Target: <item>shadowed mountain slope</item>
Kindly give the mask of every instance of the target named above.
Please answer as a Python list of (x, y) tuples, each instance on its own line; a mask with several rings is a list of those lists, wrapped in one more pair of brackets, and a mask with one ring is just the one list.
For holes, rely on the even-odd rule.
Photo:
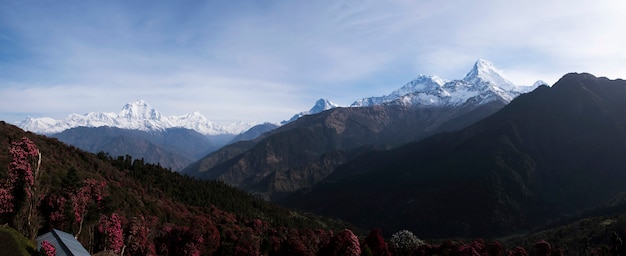
[(504, 106), (503, 102), (497, 101), (478, 106), (468, 105), (458, 107), (419, 108), (391, 105), (357, 108), (335, 108), (316, 115), (305, 116), (289, 124), (267, 133), (253, 141), (234, 143), (210, 154), (206, 157), (186, 168), (183, 173), (207, 179), (219, 179), (250, 192), (269, 198), (310, 186), (320, 181), (330, 174), (336, 167), (360, 153), (373, 148), (389, 148), (420, 139), (438, 132), (459, 129), (485, 117)]
[(248, 130), (234, 137), (228, 144), (237, 143), (235, 142), (253, 140), (265, 133), (275, 129), (279, 127), (278, 125), (271, 123), (264, 123), (262, 124), (256, 125), (251, 128)]
[(367, 153), (339, 168), (323, 182), (285, 200), (283, 204), (342, 218), (367, 228), (380, 227), (386, 230), (408, 229), (427, 237), (466, 236), (496, 236), (519, 232), (542, 225), (553, 219), (576, 215), (603, 205), (626, 190), (626, 159), (622, 156), (626, 150), (626, 81), (594, 77), (589, 74), (572, 74), (564, 75), (553, 87), (542, 86), (529, 94), (521, 95), (497, 113), (458, 132), (442, 134), (392, 150)]
[(120, 156), (129, 155), (139, 159), (143, 158), (145, 162), (157, 164), (175, 171), (180, 171), (186, 166), (212, 151), (217, 150), (216, 143), (212, 142), (210, 137), (201, 134), (193, 130), (182, 128), (170, 128), (160, 131), (154, 131), (150, 132), (138, 130), (131, 130), (112, 127), (78, 127), (69, 129), (57, 134), (49, 135), (66, 143), (93, 153), (97, 153), (101, 151), (105, 152), (113, 156)]

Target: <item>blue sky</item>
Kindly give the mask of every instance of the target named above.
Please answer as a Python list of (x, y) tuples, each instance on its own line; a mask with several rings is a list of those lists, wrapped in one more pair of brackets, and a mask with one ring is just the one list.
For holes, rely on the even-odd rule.
[(463, 0), (453, 1), (356, 0), (276, 1), (91, 1), (22, 1), (0, 0), (0, 120), (12, 122), (21, 120), (28, 116), (62, 118), (72, 113), (118, 112), (125, 103), (141, 98), (166, 115), (180, 115), (197, 110), (214, 121), (281, 121), (300, 111), (309, 109), (318, 98), (327, 98), (338, 104), (347, 105), (359, 98), (387, 94), (421, 74), (436, 75), (448, 79), (461, 79), (479, 57), (491, 61), (515, 84), (526, 85), (540, 79), (552, 84), (566, 72), (586, 72), (611, 78), (626, 78), (626, 37), (624, 33), (626, 1), (502, 1)]

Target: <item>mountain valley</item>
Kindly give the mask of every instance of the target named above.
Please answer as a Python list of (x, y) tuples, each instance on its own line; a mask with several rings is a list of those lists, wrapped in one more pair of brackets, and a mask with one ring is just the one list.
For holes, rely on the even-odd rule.
[(211, 141), (218, 136), (207, 136), (186, 128), (169, 128), (161, 131), (147, 132), (147, 131), (123, 129), (112, 127), (105, 126), (101, 127), (80, 127), (72, 128), (56, 134), (48, 135), (51, 137), (56, 138), (63, 142), (93, 153), (105, 152), (112, 156), (122, 156), (129, 155), (135, 158), (144, 160), (145, 162), (158, 164), (173, 171), (179, 171), (203, 156), (219, 148), (219, 146), (224, 144), (223, 138), (218, 138), (217, 143)]

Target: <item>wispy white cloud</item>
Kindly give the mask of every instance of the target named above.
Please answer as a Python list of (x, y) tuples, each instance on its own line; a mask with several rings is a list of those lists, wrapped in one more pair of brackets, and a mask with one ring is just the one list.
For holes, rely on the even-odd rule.
[(383, 1), (355, 0), (295, 2), (297, 1), (193, 1), (189, 2), (113, 1), (99, 2), (81, 1), (32, 3), (0, 1), (0, 119), (15, 118), (15, 113), (39, 113), (43, 115), (57, 115), (61, 113), (97, 111), (115, 111), (127, 101), (143, 98), (160, 110), (178, 114), (197, 110), (215, 120), (279, 121), (308, 108), (317, 98), (326, 97), (345, 105), (358, 98), (388, 93), (421, 73), (438, 75), (450, 79), (461, 78), (477, 58), (491, 59), (516, 84), (530, 84), (539, 78), (552, 83), (566, 72), (585, 71), (614, 78), (626, 76), (622, 68), (626, 62), (626, 37), (619, 28), (626, 20), (622, 14), (626, 7), (621, 1), (532, 1), (509, 2), (487, 1)]

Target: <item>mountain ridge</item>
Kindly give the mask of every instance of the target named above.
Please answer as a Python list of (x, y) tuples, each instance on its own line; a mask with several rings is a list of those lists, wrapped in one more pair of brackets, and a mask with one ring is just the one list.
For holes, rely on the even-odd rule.
[(519, 86), (515, 85), (504, 77), (501, 73), (491, 62), (481, 59), (479, 59), (473, 66), (463, 79), (459, 79), (450, 81), (433, 75), (420, 75), (400, 88), (384, 96), (364, 98), (356, 101), (349, 106), (354, 107), (360, 107), (384, 104), (420, 105), (431, 106), (458, 106), (463, 104), (468, 101), (478, 101), (486, 102), (496, 100), (500, 100), (506, 103), (523, 93), (531, 91), (541, 84), (546, 82), (538, 81), (531, 86)]
[(358, 225), (368, 225), (394, 230), (400, 228), (414, 229), (429, 237), (464, 236), (497, 236), (511, 234), (561, 218), (572, 216), (600, 207), (623, 194), (626, 188), (620, 181), (626, 176), (622, 169), (626, 163), (620, 153), (626, 151), (626, 123), (621, 112), (626, 106), (626, 82), (622, 80), (611, 80), (587, 74), (570, 73), (564, 76), (552, 87), (540, 86), (532, 92), (518, 97), (500, 111), (462, 130), (440, 134), (387, 151), (370, 152), (342, 165), (328, 179), (309, 189), (303, 190), (284, 201), (286, 205), (348, 220)]
[[(401, 88), (404, 92), (412, 92), (394, 100), (370, 106), (338, 108), (333, 108), (314, 115), (306, 115), (261, 136), (255, 140), (232, 144), (210, 154), (183, 170), (185, 174), (207, 179), (218, 179), (270, 200), (274, 200), (282, 195), (314, 184), (331, 175), (335, 168), (346, 161), (365, 151), (378, 148), (385, 149), (396, 147), (441, 132), (452, 131), (463, 128), (495, 112), (508, 103), (506, 98), (500, 97), (490, 89), (501, 87), (479, 77), (477, 84), (461, 80), (444, 83), (432, 77), (422, 76), (422, 80), (432, 83), (410, 83)], [(472, 97), (456, 98), (448, 95), (445, 86), (456, 88), (460, 91), (473, 91)], [(466, 101), (456, 104), (430, 104), (435, 97), (441, 102), (453, 99)], [(423, 94), (429, 97), (426, 103), (422, 103), (423, 97), (416, 97), (415, 94)], [(474, 69), (483, 68), (484, 64), (475, 65)], [(398, 90), (390, 95), (400, 94)], [(485, 73), (479, 70), (475, 73), (480, 74)]]
[(160, 112), (153, 108), (145, 100), (136, 100), (136, 101), (125, 104), (120, 112), (116, 113), (110, 112), (91, 112), (83, 115), (75, 114), (70, 114), (65, 119), (57, 120), (48, 117), (38, 118), (27, 117), (24, 121), (16, 123), (17, 126), (27, 131), (43, 134), (50, 134), (59, 133), (65, 130), (77, 127), (99, 127), (106, 126), (132, 130), (153, 131), (160, 131), (170, 128), (185, 128), (194, 130), (205, 135), (231, 134), (236, 135), (244, 132), (256, 124), (254, 123), (247, 123), (240, 121), (227, 124), (221, 124), (209, 120), (198, 111), (179, 116), (163, 116)]

